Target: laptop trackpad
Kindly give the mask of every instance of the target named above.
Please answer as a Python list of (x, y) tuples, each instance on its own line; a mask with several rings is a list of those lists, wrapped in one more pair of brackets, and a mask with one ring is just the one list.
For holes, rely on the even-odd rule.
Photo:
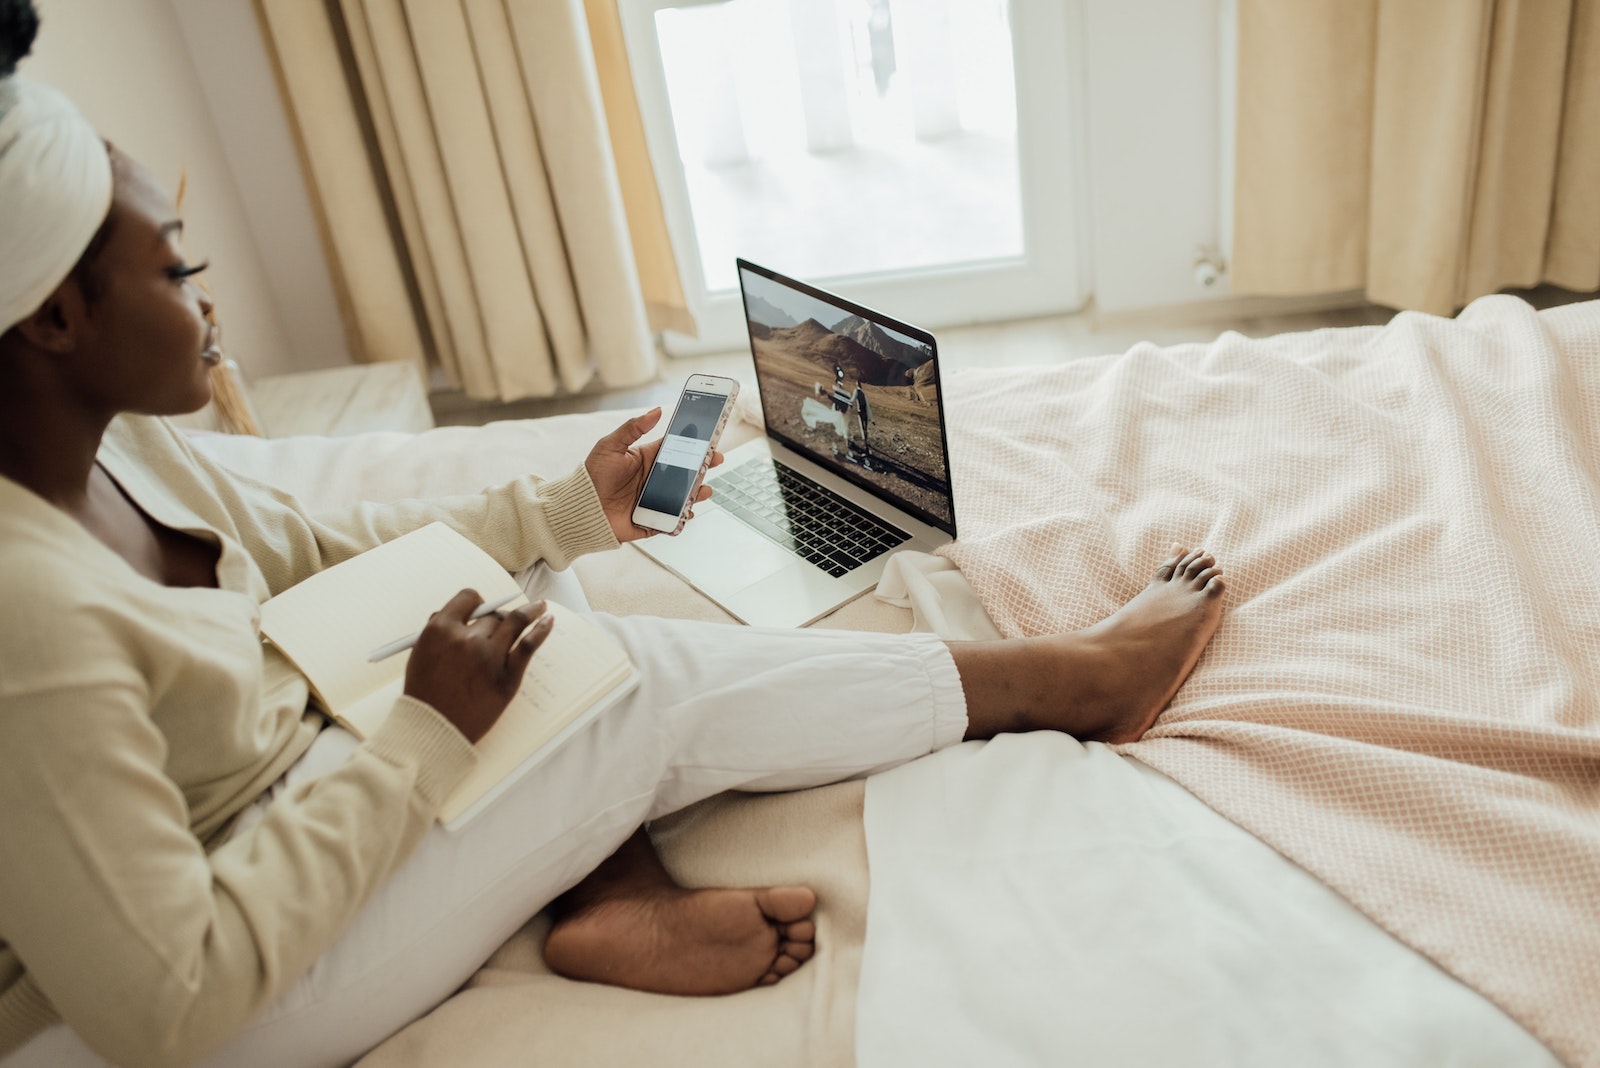
[(840, 581), (812, 567), (802, 565), (784, 569), (723, 598), (724, 606), (751, 626), (773, 626), (792, 627), (803, 626), (836, 607), (842, 599)]
[(674, 568), (709, 595), (722, 599), (798, 562), (796, 558), (720, 510), (709, 509), (694, 519), (682, 534), (674, 539), (652, 539), (650, 551), (669, 566)]

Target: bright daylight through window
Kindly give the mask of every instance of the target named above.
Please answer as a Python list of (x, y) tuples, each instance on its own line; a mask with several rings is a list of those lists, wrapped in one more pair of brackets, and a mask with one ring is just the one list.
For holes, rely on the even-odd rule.
[(705, 291), (733, 290), (735, 255), (775, 264), (805, 278), (874, 275), (1012, 258), (1024, 254), (1011, 26), (1006, 0), (729, 0), (662, 8), (655, 13), (655, 28)]

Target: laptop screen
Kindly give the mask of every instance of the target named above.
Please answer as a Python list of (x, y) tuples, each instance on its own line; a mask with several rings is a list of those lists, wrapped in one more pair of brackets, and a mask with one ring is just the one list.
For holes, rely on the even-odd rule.
[(928, 333), (741, 259), (738, 267), (756, 375), (768, 433), (788, 447), (895, 506), (954, 536), (956, 532), (935, 343)]

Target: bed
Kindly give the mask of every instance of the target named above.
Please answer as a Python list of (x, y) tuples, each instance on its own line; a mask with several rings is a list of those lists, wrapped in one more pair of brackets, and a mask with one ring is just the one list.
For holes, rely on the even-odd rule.
[[(1212, 548), (1229, 570), (1228, 614), (1193, 676), (1144, 741), (1116, 748), (1037, 733), (962, 745), (871, 779), (787, 795), (718, 797), (651, 827), (668, 867), (689, 884), (808, 882), (820, 892), (818, 957), (779, 986), (715, 1000), (678, 999), (570, 982), (545, 970), (538, 951), (547, 920), (535, 916), (453, 997), (367, 1055), (362, 1067), (529, 1064), (872, 1065), (1600, 1064), (1600, 360), (1600, 301), (1537, 312), (1508, 295), (1480, 299), (1452, 321), (1404, 313), (1388, 325), (1130, 351), (1060, 366), (956, 373), (944, 383), (961, 540), (817, 624), (848, 629), (932, 629), (956, 638), (1088, 625), (1132, 595), (1174, 540)], [(526, 471), (563, 474), (628, 413), (607, 413), (340, 439), (200, 439), (213, 456), (319, 504), (460, 492)], [(731, 620), (632, 547), (576, 563), (563, 595), (600, 611)]]

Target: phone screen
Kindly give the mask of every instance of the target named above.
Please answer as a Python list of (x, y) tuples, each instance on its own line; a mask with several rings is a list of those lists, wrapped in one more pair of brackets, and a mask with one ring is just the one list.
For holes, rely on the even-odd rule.
[(711, 439), (720, 421), (723, 409), (730, 398), (726, 395), (685, 390), (682, 394), (638, 502), (638, 507), (670, 515), (681, 514), (707, 454)]

